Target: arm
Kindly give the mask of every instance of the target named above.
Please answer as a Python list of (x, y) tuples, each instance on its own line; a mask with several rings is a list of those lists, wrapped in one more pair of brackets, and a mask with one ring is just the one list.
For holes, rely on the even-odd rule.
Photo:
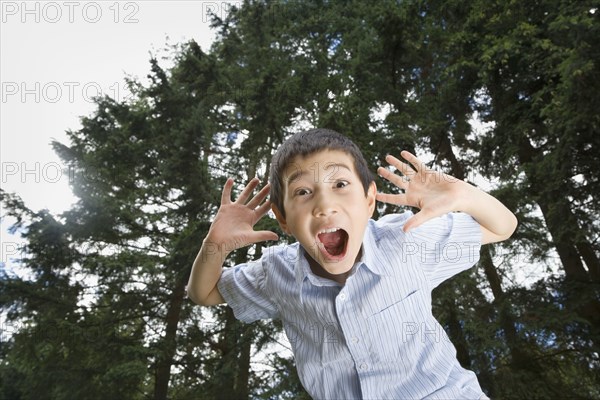
[(232, 179), (228, 179), (222, 192), (221, 205), (197, 256), (193, 264), (187, 288), (188, 295), (195, 303), (206, 306), (219, 304), (225, 302), (217, 287), (222, 270), (223, 263), (231, 251), (261, 241), (279, 239), (276, 233), (268, 231), (254, 231), (253, 226), (270, 210), (270, 201), (264, 201), (269, 192), (269, 184), (264, 187), (246, 204), (253, 190), (257, 187), (259, 180), (255, 177), (246, 186), (236, 201), (231, 202)]
[(405, 191), (396, 195), (377, 193), (377, 200), (388, 203), (417, 207), (421, 210), (406, 222), (404, 228), (405, 232), (418, 226), (428, 220), (449, 212), (458, 211), (464, 212), (470, 215), (480, 224), (482, 233), (482, 244), (496, 242), (504, 240), (511, 236), (517, 225), (517, 218), (503, 204), (492, 196), (465, 182), (445, 174), (428, 169), (424, 163), (406, 150), (400, 154), (416, 168), (413, 169), (407, 164), (392, 156), (388, 155), (386, 159), (389, 163), (401, 171), (403, 176), (397, 175), (381, 166), (378, 170), (378, 174)]

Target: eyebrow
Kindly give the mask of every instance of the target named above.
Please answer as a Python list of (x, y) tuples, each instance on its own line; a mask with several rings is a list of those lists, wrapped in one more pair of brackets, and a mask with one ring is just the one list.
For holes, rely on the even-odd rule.
[[(294, 171), (286, 180), (286, 182), (289, 186), (290, 183), (303, 176), (309, 174), (310, 171), (314, 171), (312, 169), (308, 170), (300, 170), (302, 169)], [(344, 168), (349, 171), (352, 172), (352, 171), (350, 167), (343, 163), (327, 163), (325, 167), (325, 171), (331, 167)]]

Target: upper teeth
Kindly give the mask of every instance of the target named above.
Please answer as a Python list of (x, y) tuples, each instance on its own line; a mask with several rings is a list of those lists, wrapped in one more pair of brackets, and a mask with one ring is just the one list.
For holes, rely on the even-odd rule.
[(326, 229), (319, 232), (320, 233), (331, 233), (335, 232), (341, 228), (329, 228), (331, 229)]

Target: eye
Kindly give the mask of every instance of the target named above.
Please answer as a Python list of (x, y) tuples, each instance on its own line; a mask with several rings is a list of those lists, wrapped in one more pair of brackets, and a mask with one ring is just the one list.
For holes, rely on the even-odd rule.
[(311, 193), (311, 191), (307, 189), (304, 188), (300, 188), (295, 191), (294, 190), (294, 195), (297, 196), (305, 196)]
[(344, 180), (340, 180), (335, 183), (335, 188), (343, 188), (349, 185), (349, 182)]

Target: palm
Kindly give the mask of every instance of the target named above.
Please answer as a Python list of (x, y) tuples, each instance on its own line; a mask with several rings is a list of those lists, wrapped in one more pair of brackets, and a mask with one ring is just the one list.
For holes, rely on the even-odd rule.
[(233, 185), (233, 179), (228, 179), (223, 189), (220, 207), (212, 224), (206, 240), (217, 244), (224, 250), (228, 252), (257, 242), (268, 240), (277, 240), (278, 236), (274, 232), (266, 231), (254, 231), (254, 225), (270, 210), (270, 202), (265, 200), (269, 192), (269, 185), (264, 186), (249, 202), (248, 200), (259, 182), (256, 178), (249, 182), (236, 201), (231, 201), (231, 193)]
[(405, 224), (405, 230), (417, 226), (430, 219), (455, 210), (455, 201), (456, 197), (455, 192), (459, 188), (461, 181), (448, 175), (428, 169), (425, 164), (409, 152), (403, 151), (402, 156), (415, 166), (415, 170), (407, 164), (392, 156), (387, 156), (386, 160), (403, 174), (398, 175), (384, 168), (379, 168), (378, 173), (405, 192), (398, 194), (391, 194), (377, 193), (377, 199), (383, 202), (420, 208), (420, 212)]

